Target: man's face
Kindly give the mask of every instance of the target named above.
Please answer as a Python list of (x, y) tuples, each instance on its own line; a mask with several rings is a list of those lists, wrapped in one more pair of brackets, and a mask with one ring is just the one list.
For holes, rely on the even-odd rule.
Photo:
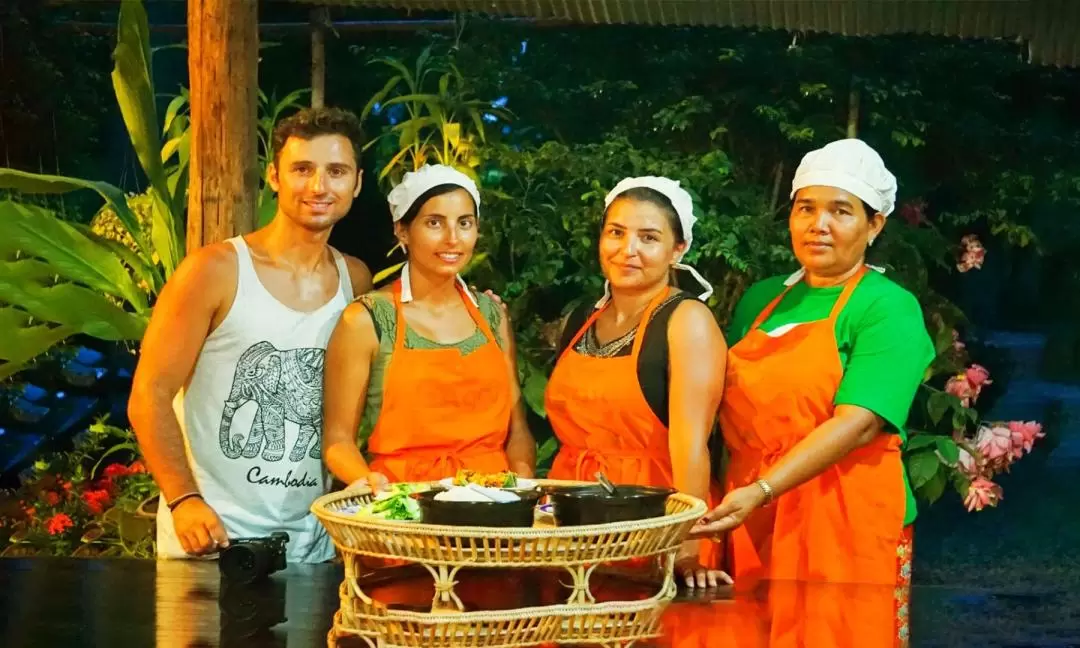
[(355, 153), (349, 139), (341, 135), (321, 135), (308, 140), (297, 137), (289, 137), (279, 153), (276, 163), (271, 164), (268, 170), (268, 181), (278, 198), (278, 210), (295, 223), (311, 231), (327, 231), (348, 213), (353, 200), (361, 189), (361, 172), (357, 168)]

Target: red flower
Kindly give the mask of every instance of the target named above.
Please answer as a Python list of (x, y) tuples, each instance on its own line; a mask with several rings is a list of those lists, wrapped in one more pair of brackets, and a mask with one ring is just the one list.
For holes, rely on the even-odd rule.
[(129, 471), (128, 467), (117, 463), (108, 465), (104, 471), (104, 477), (111, 479), (128, 475), (132, 471)]
[(99, 515), (103, 513), (105, 509), (111, 502), (111, 497), (108, 491), (101, 489), (95, 490), (87, 490), (83, 495), (83, 499), (89, 511), (95, 515)]
[(146, 473), (147, 471), (146, 467), (142, 460), (135, 460), (128, 468), (130, 474), (141, 473)]
[(46, 491), (44, 494), (44, 500), (47, 505), (52, 507), (56, 506), (60, 503), (61, 499), (60, 495), (55, 492), (51, 491)]
[(57, 535), (63, 533), (68, 529), (72, 528), (74, 524), (70, 517), (64, 513), (58, 513), (49, 519), (46, 523), (46, 530), (51, 535)]

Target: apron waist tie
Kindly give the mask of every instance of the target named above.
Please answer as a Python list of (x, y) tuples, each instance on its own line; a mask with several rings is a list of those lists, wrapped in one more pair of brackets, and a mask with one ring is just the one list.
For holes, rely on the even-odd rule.
[(610, 465), (608, 459), (636, 459), (662, 462), (666, 459), (668, 451), (665, 447), (662, 452), (660, 450), (644, 448), (639, 450), (595, 448), (587, 447), (566, 446), (562, 448), (572, 456), (577, 455), (574, 464), (574, 473), (577, 478), (590, 480), (595, 476), (583, 474), (585, 463), (590, 460), (596, 462), (605, 473), (609, 472)]
[(455, 448), (443, 450), (427, 449), (418, 449), (382, 454), (373, 452), (372, 463), (379, 460), (392, 460), (396, 459), (425, 464), (431, 467), (431, 469), (444, 471), (444, 477), (454, 477), (459, 470), (465, 467), (466, 461), (470, 458), (488, 454), (501, 453), (502, 448), (474, 447), (475, 448)]

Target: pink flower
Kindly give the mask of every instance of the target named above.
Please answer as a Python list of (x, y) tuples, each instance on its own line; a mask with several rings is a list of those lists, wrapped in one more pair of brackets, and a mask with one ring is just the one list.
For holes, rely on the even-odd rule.
[(51, 535), (57, 535), (61, 534), (75, 525), (68, 515), (64, 513), (58, 513), (45, 522), (46, 531)]
[(927, 206), (926, 202), (920, 199), (915, 201), (906, 203), (900, 208), (899, 212), (902, 218), (912, 227), (916, 227), (926, 222), (925, 211)]
[(967, 345), (960, 340), (960, 336), (958, 332), (954, 329), (952, 330), (953, 344), (953, 348), (957, 351), (961, 351), (965, 349)]
[(986, 250), (978, 239), (976, 235), (966, 235), (961, 240), (962, 251), (960, 260), (957, 264), (958, 271), (962, 272), (967, 272), (973, 269), (980, 269), (985, 258)]
[(961, 446), (959, 449), (959, 461), (960, 471), (965, 475), (974, 480), (978, 474), (980, 468), (977, 461), (974, 456)]
[(968, 381), (977, 391), (981, 391), (983, 385), (993, 383), (989, 379), (990, 374), (985, 368), (977, 364), (973, 364), (965, 371), (965, 375)]
[(980, 511), (987, 506), (995, 506), (1003, 497), (1002, 491), (1000, 486), (984, 478), (976, 478), (970, 484), (965, 499), (965, 505), (968, 511)]
[(1042, 425), (1034, 421), (1022, 422), (1024, 421), (1012, 421), (1007, 424), (1011, 434), (1012, 451), (1015, 458), (1019, 458), (1026, 452), (1030, 452), (1033, 448), (1036, 439), (1045, 437), (1045, 433), (1042, 430)]
[(959, 374), (949, 379), (945, 386), (945, 392), (954, 396), (960, 399), (962, 406), (969, 407), (978, 394), (978, 390), (970, 382), (965, 374)]
[(1007, 427), (998, 425), (993, 427), (982, 425), (979, 430), (975, 440), (976, 449), (988, 463), (1001, 465), (1010, 462), (1012, 455), (1012, 431)]

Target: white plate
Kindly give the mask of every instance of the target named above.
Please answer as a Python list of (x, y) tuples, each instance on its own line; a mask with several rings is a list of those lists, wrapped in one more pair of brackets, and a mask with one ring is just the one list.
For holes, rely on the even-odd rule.
[[(535, 488), (538, 484), (536, 482), (530, 479), (518, 477), (517, 482), (517, 486), (513, 489), (518, 490), (527, 490)], [(445, 488), (450, 488), (454, 485), (452, 477), (448, 477), (438, 481), (439, 485)]]

